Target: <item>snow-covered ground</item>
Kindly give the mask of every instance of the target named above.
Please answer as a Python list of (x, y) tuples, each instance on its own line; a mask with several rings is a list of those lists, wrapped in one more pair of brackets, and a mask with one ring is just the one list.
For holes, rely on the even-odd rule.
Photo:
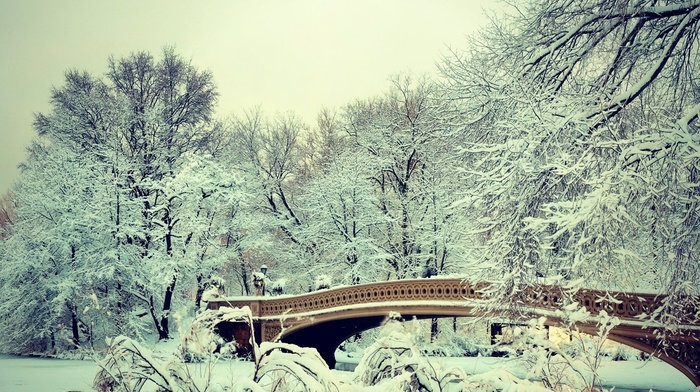
[[(695, 390), (693, 384), (680, 372), (666, 363), (659, 361), (644, 362), (640, 361), (603, 361), (598, 372), (603, 384), (608, 387), (615, 386), (615, 391), (627, 390), (660, 391), (690, 392)], [(520, 378), (524, 378), (528, 370), (508, 359), (487, 357), (477, 358), (471, 357), (469, 358), (451, 358), (437, 359), (450, 367), (455, 366), (463, 369), (470, 374), (479, 374), (490, 370), (504, 367)]]
[[(15, 392), (92, 391), (91, 384), (98, 367), (91, 361), (65, 360), (6, 356), (0, 355), (0, 392)], [(616, 390), (645, 391), (651, 389), (658, 391), (690, 392), (695, 390), (691, 382), (675, 369), (661, 361), (645, 362), (609, 362), (602, 363), (599, 374), (606, 385), (616, 385)], [(449, 366), (458, 366), (470, 373), (480, 373), (493, 369), (505, 367), (516, 374), (524, 371), (511, 361), (500, 358), (480, 357), (478, 358), (447, 358), (435, 359)], [(253, 364), (248, 362), (223, 361), (216, 364), (213, 373), (213, 379), (226, 385), (239, 378), (251, 377), (253, 370)], [(191, 368), (197, 377), (202, 377), (206, 373), (202, 366), (196, 365)], [(339, 379), (347, 377), (348, 372), (336, 371)]]

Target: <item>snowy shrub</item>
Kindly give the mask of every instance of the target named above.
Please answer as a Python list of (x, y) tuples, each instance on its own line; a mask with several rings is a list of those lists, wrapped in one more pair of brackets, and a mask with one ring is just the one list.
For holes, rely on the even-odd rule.
[(420, 327), (417, 321), (403, 323), (394, 319), (387, 322), (382, 328), (379, 336), (373, 344), (365, 350), (365, 354), (356, 368), (354, 374), (354, 381), (361, 386), (367, 386), (382, 385), (386, 390), (415, 391), (462, 391), (466, 376), (462, 370), (455, 368), (445, 371), (429, 362), (421, 353), (416, 344), (415, 333)]
[(445, 391), (483, 392), (510, 391), (516, 392), (520, 391), (535, 392), (550, 392), (552, 390), (531, 381), (519, 379), (511, 373), (504, 369), (496, 369), (481, 374), (468, 376), (466, 380), (458, 387), (461, 389), (445, 389)]
[[(252, 329), (252, 316), (248, 307), (239, 308), (222, 307), (216, 310), (206, 310), (198, 315), (193, 321), (188, 331), (181, 338), (181, 349), (183, 357), (187, 362), (198, 362), (211, 357), (214, 354), (229, 357), (234, 355), (243, 356), (253, 355), (254, 337)], [(234, 339), (227, 340), (229, 334), (234, 332), (223, 329), (236, 326), (241, 329), (246, 329), (249, 341), (239, 342)]]
[(525, 363), (528, 372), (526, 379), (539, 379), (542, 385), (554, 391), (589, 390), (597, 390), (601, 388), (598, 370), (602, 359), (609, 352), (607, 348), (609, 344), (606, 340), (609, 333), (619, 322), (616, 318), (607, 316), (604, 311), (598, 317), (598, 328), (596, 336), (592, 336), (574, 331), (570, 328), (563, 328), (571, 338), (571, 342), (564, 343), (560, 346), (551, 341), (544, 332), (544, 318), (529, 321), (526, 326), (515, 328), (513, 332), (513, 344), (503, 347), (509, 352)]
[(282, 279), (277, 279), (270, 284), (269, 287), (269, 291), (274, 295), (280, 295), (285, 293), (285, 288), (287, 283), (287, 279), (281, 278)]
[(363, 357), (355, 370), (355, 380), (362, 385), (376, 385), (382, 380), (394, 378), (407, 371), (411, 371), (418, 367), (418, 362), (424, 360), (411, 335), (407, 334), (399, 321), (390, 321), (384, 327), (379, 337), (375, 343), (366, 349)]
[(640, 360), (641, 356), (640, 351), (625, 345), (620, 344), (616, 346), (615, 350), (612, 354), (611, 357), (613, 361), (633, 361)]
[(458, 333), (446, 334), (441, 333), (435, 341), (427, 346), (430, 354), (434, 356), (461, 357), (490, 356), (493, 350), (489, 342), (479, 338)]
[(415, 334), (422, 328), (417, 321), (402, 323), (396, 320), (390, 320), (383, 326), (375, 343), (365, 350), (365, 354), (355, 370), (353, 377), (354, 382), (364, 387), (376, 386), (388, 391), (453, 392), (470, 391), (551, 391), (531, 381), (521, 380), (506, 370), (496, 370), (478, 375), (468, 375), (458, 368), (445, 369), (423, 357), (416, 343)]
[(431, 330), (431, 320), (418, 320), (421, 327), (420, 333), (417, 338), (417, 344), (421, 347), (424, 354), (429, 356), (452, 357), (459, 357), (466, 356), (470, 357), (491, 355), (492, 349), (489, 335), (485, 332), (485, 328), (483, 324), (476, 325), (472, 322), (462, 323), (458, 325), (456, 320), (449, 318), (437, 319), (438, 324), (437, 335), (433, 336)]
[(265, 391), (287, 392), (300, 391), (339, 391), (338, 386), (334, 380), (334, 376), (315, 348), (303, 348), (292, 344), (263, 342), (260, 346), (260, 350), (255, 372), (254, 381)]
[(221, 392), (225, 391), (258, 392), (265, 391), (248, 378), (229, 379), (225, 381), (215, 379), (213, 370), (219, 357), (215, 356), (209, 356), (210, 362), (200, 365), (188, 365), (176, 351), (169, 353), (156, 352), (144, 347), (136, 341), (124, 336), (119, 336), (113, 339), (107, 339), (108, 348), (104, 360), (96, 361), (100, 368), (93, 381), (93, 388), (98, 391), (123, 392), (157, 391), (162, 392)]
[(107, 354), (104, 360), (98, 363), (100, 369), (94, 379), (93, 386), (96, 390), (101, 391), (140, 392), (144, 387), (148, 390), (155, 388), (159, 391), (195, 391), (199, 390), (194, 384), (186, 368), (182, 366), (181, 360), (174, 356), (167, 357), (155, 355), (151, 350), (142, 346), (137, 342), (125, 336), (119, 336), (115, 338), (107, 340), (108, 347)]
[(339, 349), (349, 354), (353, 354), (359, 356), (361, 356), (367, 348), (371, 346), (376, 340), (379, 335), (379, 329), (376, 328), (364, 331), (363, 331), (350, 337), (346, 340), (340, 345)]
[(314, 284), (315, 290), (328, 289), (331, 287), (332, 283), (332, 277), (328, 275), (322, 274), (324, 275), (320, 275), (316, 276)]

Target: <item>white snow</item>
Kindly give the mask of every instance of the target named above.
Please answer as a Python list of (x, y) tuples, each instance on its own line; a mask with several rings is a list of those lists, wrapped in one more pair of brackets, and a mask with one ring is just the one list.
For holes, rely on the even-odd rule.
[[(91, 391), (92, 380), (98, 368), (94, 362), (89, 361), (18, 357), (0, 355), (0, 392), (14, 392)], [(645, 362), (636, 361), (622, 362), (605, 361), (599, 370), (600, 376), (606, 385), (615, 385), (617, 392), (621, 389), (687, 392), (695, 391), (693, 384), (678, 371), (669, 365), (659, 361)], [(518, 376), (526, 375), (527, 370), (515, 361), (502, 358), (480, 357), (470, 358), (434, 358), (433, 361), (441, 362), (449, 367), (456, 366), (471, 374), (482, 374), (490, 371), (506, 369)], [(253, 370), (253, 363), (236, 361), (219, 361), (214, 367), (213, 381), (224, 385), (252, 378)], [(193, 375), (200, 377), (205, 377), (205, 364), (191, 364)], [(332, 371), (339, 380), (347, 380), (352, 374), (348, 372)], [(338, 357), (339, 361), (352, 360), (344, 357)]]

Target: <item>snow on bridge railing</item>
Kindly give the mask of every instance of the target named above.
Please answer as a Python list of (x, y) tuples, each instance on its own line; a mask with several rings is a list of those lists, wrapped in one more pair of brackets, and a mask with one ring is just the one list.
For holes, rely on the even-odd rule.
[[(455, 302), (467, 300), (473, 305), (475, 300), (486, 300), (485, 292), (491, 284), (486, 282), (473, 283), (465, 280), (452, 278), (430, 278), (379, 282), (326, 289), (294, 296), (266, 297), (235, 297), (215, 299), (209, 303), (209, 308), (215, 309), (221, 306), (250, 306), (254, 317), (270, 317), (320, 311), (360, 304), (405, 301), (409, 302), (422, 301), (451, 301)], [(651, 315), (662, 306), (665, 295), (592, 290), (571, 290), (556, 286), (542, 284), (523, 287), (522, 301), (524, 306), (538, 309), (557, 310), (571, 303), (576, 303), (591, 314), (598, 315), (602, 309), (609, 315), (625, 320), (639, 320), (645, 315)], [(681, 311), (681, 319), (688, 325), (699, 325), (697, 301), (689, 301), (690, 305)]]

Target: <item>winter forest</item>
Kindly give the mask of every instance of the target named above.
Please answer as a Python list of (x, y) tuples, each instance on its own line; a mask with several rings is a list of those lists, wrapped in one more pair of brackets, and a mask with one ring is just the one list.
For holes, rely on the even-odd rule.
[(333, 286), (439, 275), (494, 282), (488, 293), (489, 305), (517, 309), (522, 288), (543, 278), (567, 287), (668, 294), (663, 310), (648, 316), (674, 330), (679, 309), (694, 303), (700, 292), (700, 3), (696, 0), (530, 0), (516, 3), (493, 17), (490, 25), (436, 61), (440, 75), (391, 75), (385, 94), (355, 100), (340, 108), (319, 108), (316, 124), (306, 124), (293, 112), (269, 113), (257, 106), (232, 117), (216, 118), (217, 77), (167, 46), (161, 53), (134, 52), (125, 58), (109, 57), (102, 75), (68, 69), (63, 84), (51, 90), (51, 111), (35, 115), (35, 135), (18, 184), (2, 200), (0, 211), (0, 353), (58, 355), (79, 347), (104, 348), (106, 338), (124, 334), (140, 342), (177, 336), (179, 320), (195, 314), (209, 285), (224, 285), (226, 295), (253, 295), (252, 276), (264, 264), (277, 293), (296, 294), (311, 291), (320, 275), (332, 277)]

